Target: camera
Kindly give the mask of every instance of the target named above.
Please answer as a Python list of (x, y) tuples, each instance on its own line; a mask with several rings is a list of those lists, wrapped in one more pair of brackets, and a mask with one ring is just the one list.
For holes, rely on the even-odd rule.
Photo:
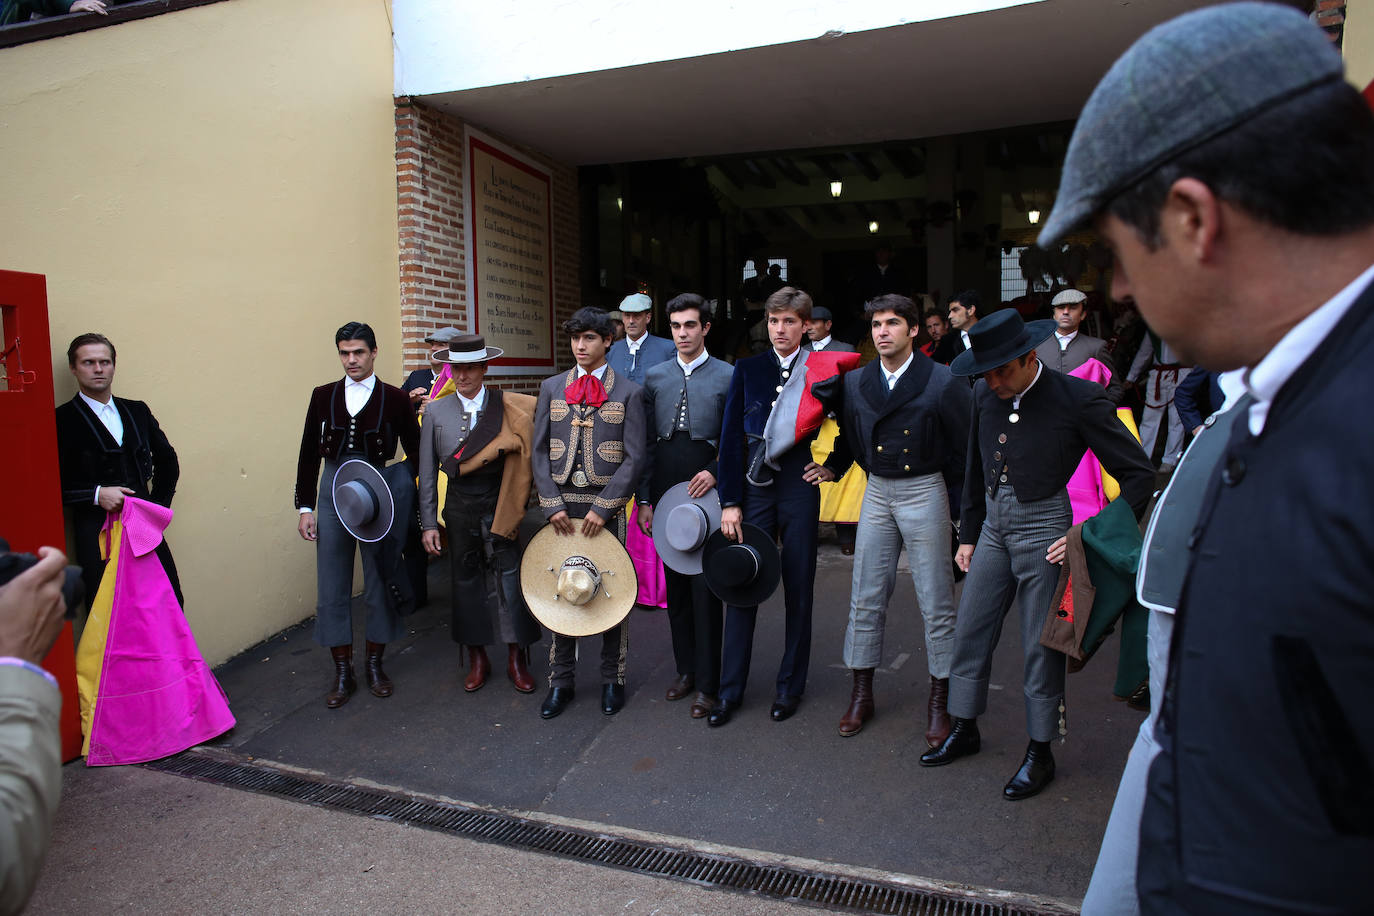
[[(39, 558), (34, 554), (10, 552), (8, 542), (0, 537), (0, 586), (7, 584), (14, 578), (37, 563)], [(65, 569), (62, 590), (66, 608), (65, 617), (73, 620), (78, 605), (84, 600), (85, 594), (81, 567), (69, 565)]]

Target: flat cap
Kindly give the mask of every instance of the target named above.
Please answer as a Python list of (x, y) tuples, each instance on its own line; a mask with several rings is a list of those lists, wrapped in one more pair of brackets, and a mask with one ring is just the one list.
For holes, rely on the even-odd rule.
[(620, 312), (636, 313), (650, 310), (652, 307), (652, 301), (650, 297), (642, 293), (636, 293), (625, 297), (620, 304)]
[(1051, 305), (1056, 306), (1067, 304), (1083, 303), (1087, 298), (1086, 294), (1079, 290), (1070, 288), (1063, 290), (1053, 297)]
[(822, 321), (833, 321), (833, 315), (827, 307), (823, 306), (813, 306), (811, 313), (811, 319)]
[(1343, 78), (1343, 62), (1324, 32), (1294, 8), (1272, 3), (1236, 2), (1192, 11), (1151, 29), (1118, 59), (1093, 91), (1078, 120), (1067, 151), (1057, 199), (1037, 241), (1048, 248), (1089, 219), (1116, 196), (1161, 165), (1268, 109), (1311, 89)]
[(428, 343), (448, 343), (464, 333), (455, 327), (448, 326), (438, 329), (423, 340)]

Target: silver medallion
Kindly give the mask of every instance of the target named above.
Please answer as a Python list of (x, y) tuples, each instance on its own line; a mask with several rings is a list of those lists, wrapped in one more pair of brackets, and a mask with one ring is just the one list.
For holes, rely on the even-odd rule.
[(585, 473), (582, 469), (578, 469), (571, 475), (571, 481), (573, 485), (580, 488), (588, 486), (588, 479)]
[(1019, 414), (1014, 412), (1009, 415), (1009, 422), (1014, 424), (1019, 422)]

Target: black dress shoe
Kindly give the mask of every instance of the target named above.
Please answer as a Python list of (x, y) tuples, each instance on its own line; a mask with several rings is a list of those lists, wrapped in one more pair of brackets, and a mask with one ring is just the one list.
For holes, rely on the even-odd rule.
[(921, 766), (932, 767), (946, 765), (964, 756), (975, 754), (980, 750), (981, 740), (975, 719), (965, 719), (955, 717), (949, 734), (941, 745), (923, 754), (919, 761)]
[(729, 722), (733, 714), (738, 708), (739, 704), (733, 701), (721, 700), (710, 711), (707, 718), (708, 726), (713, 727), (723, 726)]
[(541, 717), (545, 719), (551, 719), (561, 714), (574, 697), (574, 687), (551, 687), (541, 707), (540, 712)]
[(609, 683), (603, 685), (602, 698), (602, 713), (608, 716), (614, 715), (623, 708), (625, 701), (625, 690), (624, 685)]
[(1038, 794), (1053, 781), (1055, 774), (1055, 762), (1048, 742), (1031, 741), (1028, 746), (1024, 760), (1016, 773), (1004, 788), (1004, 797), (1009, 800), (1022, 800)]
[(798, 696), (780, 696), (775, 701), (770, 710), (770, 718), (776, 722), (781, 722), (791, 717), (799, 708), (802, 698)]

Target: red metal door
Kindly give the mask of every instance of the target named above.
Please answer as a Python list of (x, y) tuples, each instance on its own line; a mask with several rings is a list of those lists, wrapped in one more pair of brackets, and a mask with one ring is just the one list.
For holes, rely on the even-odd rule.
[[(65, 543), (56, 439), (54, 390), (45, 279), (42, 275), (0, 270), (0, 441), (0, 487), (4, 494), (0, 520), (0, 535), (8, 540), (13, 550), (31, 552), (44, 545), (62, 547)], [(61, 731), (64, 760), (80, 756), (81, 736), (72, 626), (68, 623), (43, 664), (58, 680), (62, 693)]]

